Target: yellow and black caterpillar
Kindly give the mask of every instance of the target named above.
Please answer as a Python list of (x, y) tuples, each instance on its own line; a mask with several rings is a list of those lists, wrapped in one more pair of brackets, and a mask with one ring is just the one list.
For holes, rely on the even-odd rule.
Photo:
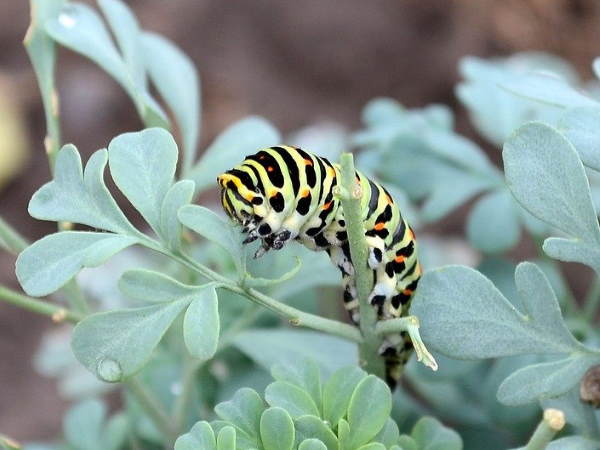
[[(343, 273), (344, 303), (355, 325), (359, 322), (358, 303), (354, 279), (354, 268), (352, 263), (342, 207), (332, 192), (339, 178), (340, 168), (326, 159), (291, 146), (277, 146), (264, 149), (253, 155), (247, 156), (243, 162), (218, 177), (217, 181), (221, 187), (221, 202), (228, 215), (243, 226), (243, 232), (247, 233), (246, 244), (261, 238), (262, 244), (255, 257), (260, 256), (270, 249), (281, 249), (288, 241), (295, 239), (314, 251), (326, 250), (333, 262)], [(369, 301), (377, 310), (379, 321), (407, 315), (412, 295), (417, 286), (421, 272), (418, 260), (414, 233), (402, 217), (399, 208), (385, 188), (356, 171), (356, 178), (362, 188), (363, 195), (361, 200), (362, 218), (369, 250), (368, 265), (373, 270), (374, 286)], [(393, 388), (399, 377), (402, 366), (409, 357), (412, 345), (408, 336), (404, 334), (387, 337), (380, 351), (386, 362), (387, 381)]]

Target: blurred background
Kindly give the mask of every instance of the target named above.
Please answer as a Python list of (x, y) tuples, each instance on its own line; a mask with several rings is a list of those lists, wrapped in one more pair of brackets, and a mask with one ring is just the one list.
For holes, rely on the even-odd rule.
[[(285, 134), (320, 121), (334, 122), (351, 131), (360, 127), (360, 111), (367, 101), (378, 96), (388, 96), (411, 108), (441, 102), (455, 110), (457, 130), (486, 147), (471, 127), (454, 94), (459, 58), (468, 55), (486, 57), (506, 55), (523, 50), (549, 51), (571, 62), (584, 80), (591, 77), (590, 63), (600, 52), (600, 3), (595, 0), (513, 0), (497, 1), (403, 0), (347, 0), (287, 2), (272, 0), (137, 0), (128, 2), (145, 28), (162, 34), (180, 46), (196, 63), (202, 80), (202, 148), (230, 123), (250, 114), (264, 116)], [(27, 215), (27, 203), (32, 194), (49, 176), (43, 141), (45, 130), (43, 110), (35, 78), (22, 43), (29, 20), (29, 4), (25, 0), (0, 3), (0, 215), (32, 240), (54, 230), (54, 224), (38, 222)], [(53, 380), (35, 373), (31, 362), (42, 335), (53, 324), (45, 317), (0, 304), (0, 430), (20, 440), (45, 439), (58, 434), (66, 404), (59, 396)], [(86, 158), (92, 151), (105, 146), (114, 135), (142, 127), (131, 103), (118, 85), (89, 61), (62, 48), (59, 53), (58, 78), (64, 141), (75, 143)], [(436, 232), (447, 236), (463, 235), (465, 209), (461, 208), (433, 227)], [(13, 256), (0, 252), (0, 283), (17, 288)], [(498, 163), (501, 154), (494, 150), (489, 156)]]

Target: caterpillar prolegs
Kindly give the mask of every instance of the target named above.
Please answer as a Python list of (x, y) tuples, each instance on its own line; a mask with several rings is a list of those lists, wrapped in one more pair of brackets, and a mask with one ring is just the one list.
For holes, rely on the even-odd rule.
[[(281, 249), (289, 240), (296, 240), (313, 250), (325, 250), (343, 275), (344, 305), (356, 325), (359, 321), (358, 303), (354, 279), (354, 267), (352, 263), (342, 207), (332, 192), (339, 178), (340, 168), (326, 159), (294, 147), (277, 146), (264, 149), (253, 155), (247, 156), (243, 162), (218, 177), (217, 181), (221, 187), (221, 202), (228, 215), (242, 225), (246, 243), (260, 239), (262, 244), (254, 257), (260, 256), (270, 249)], [(362, 187), (361, 210), (366, 239), (369, 249), (368, 266), (373, 271), (374, 285), (369, 301), (377, 311), (379, 321), (407, 315), (412, 295), (417, 286), (421, 272), (418, 261), (414, 233), (401, 215), (399, 208), (385, 188), (356, 171), (356, 178)], [(412, 344), (406, 333), (387, 337), (379, 352), (385, 358), (387, 383), (394, 387), (399, 377), (403, 366), (410, 355)]]

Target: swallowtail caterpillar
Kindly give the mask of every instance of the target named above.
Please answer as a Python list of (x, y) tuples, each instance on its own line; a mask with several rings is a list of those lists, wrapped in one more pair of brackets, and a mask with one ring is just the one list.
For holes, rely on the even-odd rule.
[[(259, 239), (263, 242), (255, 257), (259, 257), (270, 249), (281, 249), (289, 240), (296, 240), (315, 251), (325, 250), (343, 275), (344, 304), (355, 324), (359, 322), (359, 308), (354, 279), (355, 270), (352, 263), (342, 206), (332, 192), (340, 177), (340, 168), (326, 159), (291, 146), (277, 146), (261, 150), (217, 178), (221, 191), (221, 202), (227, 214), (235, 221), (241, 224), (247, 236), (243, 243), (249, 243)], [(416, 241), (413, 231), (403, 218), (397, 204), (383, 186), (356, 171), (356, 178), (362, 189), (361, 207), (365, 236), (369, 249), (368, 266), (373, 271), (374, 285), (369, 301), (377, 311), (379, 321), (408, 315), (411, 297), (417, 286), (421, 272), (417, 257)], [(404, 333), (387, 337), (380, 351), (386, 363), (386, 377), (388, 382), (393, 388), (412, 350), (412, 344), (408, 336)]]

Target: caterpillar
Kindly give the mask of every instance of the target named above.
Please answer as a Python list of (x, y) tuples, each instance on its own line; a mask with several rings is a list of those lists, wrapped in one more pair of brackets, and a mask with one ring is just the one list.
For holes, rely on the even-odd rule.
[[(332, 191), (340, 178), (340, 167), (324, 158), (295, 147), (281, 145), (263, 149), (247, 157), (238, 165), (217, 177), (217, 181), (221, 188), (221, 203), (228, 216), (243, 227), (242, 231), (247, 234), (244, 244), (260, 239), (262, 243), (254, 257), (259, 257), (271, 249), (279, 250), (292, 240), (298, 241), (310, 249), (316, 251), (325, 250), (342, 274), (344, 293), (344, 305), (355, 325), (359, 324), (359, 307), (354, 278), (355, 272), (351, 257), (342, 206)], [(417, 287), (421, 272), (414, 233), (402, 216), (398, 206), (385, 188), (357, 171), (355, 176), (362, 189), (361, 207), (365, 238), (369, 248), (368, 265), (373, 272), (374, 286), (368, 301), (376, 308), (378, 321), (407, 315), (413, 293)], [(403, 333), (386, 337), (380, 351), (386, 365), (386, 382), (393, 388), (399, 379), (401, 371), (412, 351), (412, 344), (407, 334)]]

